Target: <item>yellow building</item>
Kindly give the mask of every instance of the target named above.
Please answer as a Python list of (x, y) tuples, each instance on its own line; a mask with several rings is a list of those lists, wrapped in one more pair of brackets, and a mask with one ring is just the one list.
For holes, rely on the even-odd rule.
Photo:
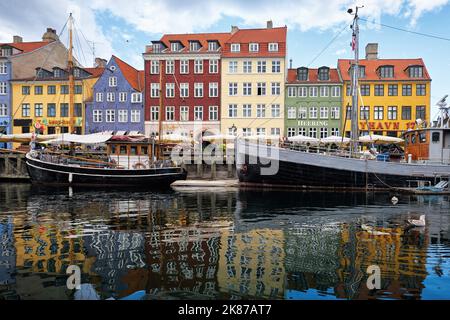
[(75, 133), (80, 134), (84, 134), (85, 116), (85, 103), (91, 101), (93, 97), (93, 86), (100, 76), (104, 69), (102, 68), (75, 68), (75, 84), (74, 105), (71, 110), (70, 104), (68, 72), (55, 66), (52, 71), (37, 68), (36, 77), (25, 79), (12, 80), (12, 108), (13, 134), (17, 134), (37, 132), (44, 134)]
[[(378, 44), (367, 44), (366, 49), (366, 59), (360, 60), (359, 82), (360, 92), (358, 114), (359, 128), (363, 135), (370, 129), (370, 133), (393, 136), (398, 136), (403, 132), (415, 128), (417, 118), (429, 123), (430, 119), (431, 105), (430, 99), (431, 79), (422, 59), (378, 59)], [(351, 107), (352, 103), (351, 70), (353, 60), (338, 60), (338, 67), (344, 82), (343, 106), (344, 106), (343, 126), (348, 136), (351, 129)]]
[(243, 30), (233, 27), (232, 34), (226, 43), (222, 56), (221, 66), (222, 74), (221, 80), (222, 84), (221, 103), (221, 130), (223, 134), (252, 135), (281, 135), (284, 131), (284, 111), (285, 88), (286, 41), (287, 27), (273, 28), (269, 21), (266, 29), (249, 29)]

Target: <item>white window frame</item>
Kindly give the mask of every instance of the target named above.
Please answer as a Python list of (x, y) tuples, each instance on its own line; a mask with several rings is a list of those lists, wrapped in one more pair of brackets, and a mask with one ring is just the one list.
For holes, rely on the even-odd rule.
[(308, 87), (305, 87), (303, 86), (298, 88), (298, 97), (304, 98), (302, 97), (308, 97)]
[(288, 97), (296, 97), (297, 95), (297, 88), (295, 87), (289, 86), (287, 92), (288, 90)]
[(264, 104), (257, 104), (256, 111), (256, 117), (259, 118), (265, 118), (266, 116), (266, 105)]
[(252, 65), (253, 65), (251, 60), (246, 60), (248, 61), (243, 61), (243, 73), (252, 73)]
[(203, 121), (203, 117), (204, 115), (203, 110), (203, 106), (194, 106), (194, 121)]
[(217, 106), (209, 106), (209, 121), (218, 121), (219, 119), (219, 107)]
[(109, 77), (109, 87), (117, 87), (117, 77), (113, 76)]
[(203, 66), (204, 64), (202, 59), (198, 59), (194, 60), (194, 73), (197, 74), (203, 74)]
[(320, 97), (328, 97), (330, 96), (329, 87), (327, 86), (321, 86), (320, 89)]
[(142, 103), (142, 93), (138, 92), (134, 92), (133, 94), (132, 92), (131, 99), (131, 103)]
[(96, 95), (96, 102), (103, 102), (103, 93), (101, 92), (97, 92)]
[(150, 93), (151, 98), (159, 98), (160, 96), (160, 84), (158, 83), (151, 83), (150, 88), (151, 86)]
[(181, 122), (185, 122), (189, 121), (189, 106), (180, 106), (180, 120)]
[(336, 107), (331, 107), (330, 111), (331, 113), (330, 115), (331, 119), (338, 120), (340, 119), (340, 112), (341, 114), (340, 109), (342, 108), (334, 106)]
[(170, 74), (174, 74), (175, 72), (175, 61), (173, 60), (167, 60), (166, 62), (165, 69), (165, 73), (169, 75)]
[(210, 59), (209, 62), (209, 73), (212, 74), (218, 74), (219, 72), (219, 60), (217, 59)]
[(309, 90), (309, 97), (318, 97), (318, 87), (310, 87)]
[(189, 96), (189, 83), (181, 83), (180, 86), (180, 97), (183, 98), (188, 98)]
[(159, 74), (160, 72), (160, 61), (156, 60), (152, 60), (150, 63), (151, 67), (150, 68), (150, 74)]
[(321, 106), (320, 108), (319, 115), (320, 119), (329, 119), (329, 107)]
[(210, 83), (209, 84), (209, 97), (218, 97), (219, 95), (219, 84), (216, 82), (212, 82)]
[(2, 75), (6, 75), (8, 73), (7, 64), (6, 62), (0, 62), (0, 74)]
[(238, 108), (237, 104), (229, 104), (228, 107), (228, 117), (231, 118), (237, 118), (237, 112)]
[(119, 110), (118, 111), (118, 122), (121, 123), (127, 123), (128, 121), (128, 110), (121, 109)]
[(290, 106), (288, 107), (288, 111), (287, 118), (290, 119), (296, 119), (297, 117), (297, 108), (295, 107)]
[(232, 51), (230, 52), (240, 52), (240, 44), (238, 43), (232, 43), (231, 46), (230, 50)]
[(250, 43), (249, 46), (249, 52), (259, 52), (259, 43)]
[(237, 73), (238, 71), (238, 61), (232, 60), (234, 61), (229, 61), (228, 66), (228, 71), (230, 74)]
[(159, 106), (151, 106), (150, 109), (150, 120), (153, 121), (158, 121), (159, 119)]
[(119, 102), (126, 102), (127, 100), (127, 92), (119, 92)]
[(272, 118), (280, 118), (281, 116), (281, 108), (280, 104), (272, 104), (271, 107), (271, 112)]
[(115, 93), (113, 92), (108, 92), (107, 95), (107, 102), (115, 102)]
[(263, 60), (259, 60), (257, 63), (257, 73), (262, 74), (267, 73), (267, 61)]
[(115, 123), (115, 110), (109, 109), (107, 110), (106, 111), (106, 118), (105, 116), (106, 123)]
[(312, 119), (318, 119), (318, 107), (309, 107), (309, 118)]
[(204, 83), (194, 83), (194, 97), (197, 98), (203, 98), (204, 96)]
[(238, 83), (236, 82), (232, 82), (228, 84), (228, 96), (237, 96), (238, 94)]
[[(176, 121), (175, 120), (175, 107), (173, 106), (166, 106), (165, 111), (165, 121), (170, 122)], [(169, 116), (170, 114), (170, 118)]]
[(279, 82), (272, 82), (271, 85), (271, 92), (273, 96), (277, 96), (281, 95), (281, 83)]
[(103, 122), (103, 114), (102, 110), (96, 109), (94, 109), (93, 112), (93, 122), (95, 123), (99, 123)]
[(175, 83), (166, 83), (166, 98), (175, 98)]
[(277, 43), (269, 43), (268, 47), (268, 51), (271, 52), (278, 52), (279, 50), (279, 44)]
[(331, 92), (332, 97), (341, 97), (341, 87), (337, 86), (333, 86), (332, 89), (332, 94)]
[(281, 136), (281, 129), (279, 128), (271, 128), (271, 135), (274, 136)]
[(141, 111), (139, 110), (132, 110), (130, 111), (131, 119), (131, 123), (140, 123), (141, 121), (140, 122), (141, 116)]
[(189, 60), (187, 60), (183, 59), (185, 60), (180, 60), (180, 74), (189, 74)]
[(7, 83), (5, 82), (0, 82), (0, 95), (7, 95), (8, 91), (7, 90)]
[(272, 73), (281, 73), (281, 61), (279, 60), (272, 60)]
[(252, 94), (252, 83), (250, 82), (244, 82), (243, 85), (243, 96), (251, 96)]

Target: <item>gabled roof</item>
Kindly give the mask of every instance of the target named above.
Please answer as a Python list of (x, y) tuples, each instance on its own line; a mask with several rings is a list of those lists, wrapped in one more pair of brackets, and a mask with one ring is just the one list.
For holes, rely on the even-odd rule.
[[(405, 81), (412, 80), (431, 80), (430, 76), (426, 67), (421, 57), (416, 59), (382, 59), (370, 60), (364, 59), (360, 60), (360, 65), (365, 66), (365, 71), (366, 77), (360, 80), (401, 80)], [(338, 65), (343, 81), (350, 81), (351, 79), (349, 72), (353, 60), (349, 59), (338, 59)], [(381, 66), (394, 66), (394, 78), (381, 78), (379, 75), (378, 70)], [(423, 78), (413, 78), (409, 77), (408, 68), (412, 66), (423, 66)]]
[(90, 78), (95, 78), (100, 77), (103, 73), (105, 69), (106, 68), (101, 67), (98, 67), (94, 68), (80, 68), (91, 74)]
[(142, 92), (144, 88), (144, 71), (140, 71), (131, 66), (116, 56), (112, 55), (113, 58), (120, 69), (122, 73), (125, 78), (129, 83), (133, 89), (137, 91)]
[(318, 68), (316, 69), (308, 69), (308, 80), (306, 81), (301, 81), (297, 80), (297, 69), (288, 69), (288, 78), (287, 80), (288, 84), (305, 84), (314, 83), (318, 84), (318, 83), (322, 84), (331, 83), (342, 83), (338, 70), (333, 68), (329, 68), (330, 72), (330, 80), (322, 81), (323, 80), (318, 80), (318, 73), (319, 69)]
[[(69, 78), (67, 71), (67, 69), (61, 69), (67, 72), (62, 77), (56, 78), (52, 76), (41, 78), (36, 78), (34, 75), (33, 77), (18, 79), (14, 79), (10, 81), (16, 82), (25, 81), (34, 81), (38, 82), (43, 81), (67, 81)], [(96, 67), (98, 68), (78, 68), (85, 71), (91, 75), (83, 78), (79, 77), (74, 78), (76, 81), (88, 79), (96, 78), (100, 77), (103, 73), (105, 69), (101, 67)], [(47, 70), (50, 74), (54, 73)], [(35, 69), (39, 69), (41, 68), (37, 68)]]
[(23, 51), (20, 53), (26, 53), (31, 52), (47, 45), (51, 43), (52, 42), (39, 41), (41, 42), (31, 42), (11, 43), (2, 43), (1, 42), (0, 47), (6, 45), (17, 49), (18, 50)]
[(287, 27), (277, 27), (275, 28), (271, 28), (249, 29), (239, 29), (228, 39), (227, 43), (250, 43), (254, 42), (261, 43), (282, 43), (286, 42), (287, 32)]
[(169, 34), (165, 35), (161, 38), (159, 42), (162, 42), (170, 51), (170, 43), (175, 41), (179, 41), (189, 52), (189, 45), (190, 41), (196, 41), (200, 42), (202, 48), (197, 52), (208, 52), (208, 41), (218, 41), (220, 46), (222, 48), (231, 35), (231, 33), (194, 33), (192, 34)]

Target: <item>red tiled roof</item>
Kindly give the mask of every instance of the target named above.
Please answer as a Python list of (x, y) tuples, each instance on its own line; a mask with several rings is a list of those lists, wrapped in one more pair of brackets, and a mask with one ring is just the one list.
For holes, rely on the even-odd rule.
[(49, 44), (51, 42), (47, 42), (41, 41), (39, 42), (31, 42), (11, 43), (4, 43), (0, 44), (0, 46), (7, 45), (15, 48), (21, 51), (23, 52), (21, 53), (26, 53), (31, 52), (45, 46)]
[(136, 69), (120, 59), (116, 56), (112, 55), (115, 60), (119, 68), (121, 69), (122, 73), (129, 83), (135, 90), (140, 92), (143, 91), (144, 85), (144, 71), (140, 71)]
[(305, 83), (303, 84), (312, 83), (338, 83), (342, 82), (340, 78), (338, 70), (330, 68), (330, 80), (326, 81), (319, 81), (318, 78), (318, 70), (320, 69), (308, 69), (308, 81), (301, 81), (297, 80), (297, 69), (288, 69), (288, 78), (287, 82), (291, 84), (298, 84)]
[(96, 67), (98, 68), (81, 68), (90, 73), (92, 74), (91, 78), (95, 78), (100, 77), (103, 73), (105, 69), (106, 68), (100, 67)]
[[(387, 81), (400, 80), (431, 80), (430, 76), (424, 63), (422, 59), (418, 58), (419, 59), (386, 59), (368, 60), (366, 59), (360, 60), (360, 65), (365, 66), (365, 71), (366, 75), (364, 79), (360, 80), (382, 80)], [(340, 71), (342, 77), (344, 81), (350, 81), (351, 79), (349, 72), (349, 69), (353, 60), (347, 59), (338, 59), (338, 67)], [(394, 78), (381, 78), (378, 73), (378, 69), (382, 66), (394, 66)], [(409, 77), (408, 70), (411, 66), (423, 66), (423, 73), (424, 77), (420, 78), (413, 78)]]
[(163, 36), (160, 40), (164, 45), (170, 49), (170, 43), (175, 41), (179, 41), (183, 46), (189, 50), (189, 41), (199, 41), (202, 48), (195, 53), (202, 52), (208, 52), (208, 41), (218, 41), (220, 46), (222, 48), (231, 35), (231, 33), (195, 33), (193, 34), (168, 34)]

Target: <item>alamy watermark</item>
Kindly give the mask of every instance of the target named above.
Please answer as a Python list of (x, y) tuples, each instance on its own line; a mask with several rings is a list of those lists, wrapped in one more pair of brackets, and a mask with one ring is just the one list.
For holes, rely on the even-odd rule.
[(66, 283), (68, 289), (71, 290), (80, 290), (81, 288), (81, 268), (75, 265), (72, 265), (67, 268), (66, 273), (69, 276)]

